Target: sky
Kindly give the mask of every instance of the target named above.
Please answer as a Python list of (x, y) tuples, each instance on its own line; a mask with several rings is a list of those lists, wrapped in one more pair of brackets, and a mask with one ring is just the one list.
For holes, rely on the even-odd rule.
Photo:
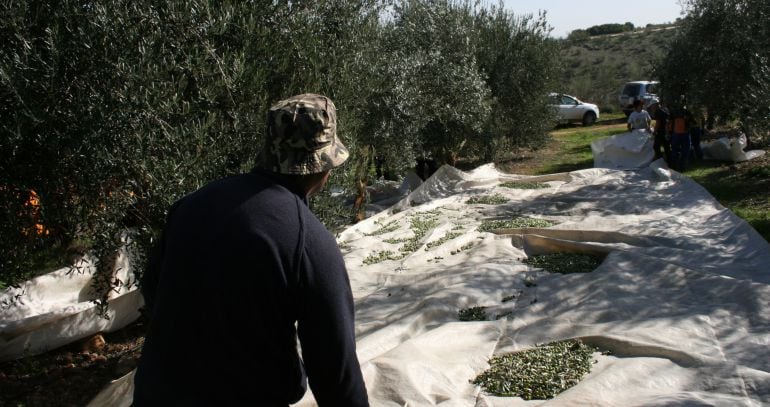
[(547, 10), (546, 20), (553, 29), (551, 36), (558, 38), (566, 37), (572, 31), (576, 29), (585, 29), (595, 25), (630, 22), (639, 27), (643, 27), (649, 24), (658, 24), (674, 22), (677, 18), (681, 17), (681, 7), (678, 0), (652, 0), (638, 1), (616, 0), (585, 0), (581, 1), (571, 0), (503, 0), (504, 6), (516, 15), (531, 14), (537, 15), (539, 10)]

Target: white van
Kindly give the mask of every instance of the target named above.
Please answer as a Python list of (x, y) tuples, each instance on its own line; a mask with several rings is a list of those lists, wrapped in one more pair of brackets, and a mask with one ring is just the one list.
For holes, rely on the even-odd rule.
[(633, 104), (636, 100), (640, 100), (644, 103), (644, 107), (647, 108), (653, 101), (658, 99), (657, 90), (659, 82), (657, 81), (633, 81), (631, 82), (627, 82), (621, 89), (619, 97), (619, 104), (624, 113), (628, 116), (633, 110)]

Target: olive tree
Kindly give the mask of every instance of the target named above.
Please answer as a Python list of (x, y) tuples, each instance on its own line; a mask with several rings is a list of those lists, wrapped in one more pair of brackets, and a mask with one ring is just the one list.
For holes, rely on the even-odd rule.
[[(372, 71), (366, 56), (377, 52), (379, 1), (306, 1), (290, 2), (250, 1), (67, 1), (55, 2), (14, 0), (1, 4), (0, 95), (4, 104), (0, 107), (0, 186), (2, 222), (0, 234), (0, 281), (15, 283), (31, 269), (41, 267), (34, 254), (70, 250), (87, 251), (99, 260), (98, 286), (105, 295), (112, 281), (110, 259), (120, 245), (133, 242), (140, 272), (142, 258), (163, 225), (166, 211), (174, 201), (211, 180), (249, 169), (263, 144), (265, 111), (273, 102), (296, 93), (313, 92), (328, 94), (339, 106), (340, 132), (355, 153), (358, 133), (366, 113), (367, 73)], [(40, 203), (32, 208), (28, 201), (33, 192)], [(342, 183), (350, 171), (342, 169)]]
[(536, 147), (544, 145), (553, 124), (553, 113), (547, 105), (546, 97), (557, 81), (561, 69), (558, 58), (559, 44), (548, 36), (550, 31), (545, 14), (517, 16), (501, 7), (493, 7), (489, 9), (482, 9), (476, 16), (477, 61), (491, 93), (490, 104), (493, 113), (484, 124), (487, 143), (487, 159), (497, 158), (516, 147)]
[(392, 159), (412, 159), (423, 156), (434, 158), (441, 162), (451, 162), (463, 148), (469, 154), (480, 143), (483, 126), (489, 114), (489, 90), (476, 63), (472, 6), (467, 2), (409, 0), (396, 3), (391, 18), (383, 29), (381, 71), (384, 79), (371, 103), (388, 113), (379, 116), (379, 122), (372, 123), (372, 143)]
[(762, 0), (688, 0), (683, 2), (687, 16), (681, 20), (680, 27), (669, 52), (658, 65), (657, 72), (667, 97), (677, 100), (680, 95), (685, 95), (689, 107), (702, 108), (707, 110), (711, 122), (716, 119), (726, 120), (739, 119), (743, 125), (758, 128), (770, 128), (770, 106), (767, 102), (770, 97), (770, 10), (770, 3)]
[[(142, 271), (142, 258), (163, 226), (167, 209), (176, 200), (209, 181), (250, 169), (264, 141), (265, 112), (273, 102), (296, 93), (315, 92), (329, 95), (338, 107), (339, 133), (351, 150), (350, 164), (335, 172), (335, 185), (364, 187), (372, 156), (383, 157), (397, 168), (409, 167), (422, 154), (452, 162), (460, 154), (482, 156), (517, 145), (537, 144), (549, 123), (542, 98), (556, 68), (543, 17), (517, 19), (503, 10), (489, 11), (475, 3), (444, 0), (338, 0), (275, 2), (267, 0), (210, 2), (203, 0), (74, 1), (8, 0), (0, 8), (0, 281), (14, 283), (41, 266), (37, 254), (90, 253), (98, 262), (97, 288), (106, 296), (111, 287), (112, 257), (121, 245), (132, 244), (138, 273)], [(339, 218), (341, 207), (327, 192), (311, 203), (324, 220)]]
[(489, 160), (498, 158), (515, 147), (542, 145), (552, 124), (552, 113), (547, 106), (545, 96), (558, 77), (558, 42), (547, 37), (550, 30), (543, 14), (535, 18), (531, 15), (517, 16), (500, 6), (489, 7), (466, 1), (441, 1), (407, 0), (394, 3), (391, 14), (385, 19), (379, 53), (372, 65), (376, 79), (368, 100), (369, 112), (366, 130), (360, 137), (366, 137), (379, 153), (404, 165), (420, 156), (431, 156), (443, 162), (453, 162), (461, 152), (464, 156)]
[(348, 192), (355, 186), (360, 197), (364, 199), (367, 170), (370, 157), (370, 140), (368, 127), (379, 111), (374, 112), (369, 103), (380, 82), (377, 72), (380, 64), (380, 28), (379, 19), (384, 3), (377, 0), (328, 0), (322, 1), (293, 2), (285, 6), (280, 23), (275, 26), (272, 33), (280, 56), (270, 56), (284, 61), (273, 77), (265, 80), (283, 91), (282, 97), (298, 93), (313, 92), (325, 94), (334, 101), (338, 112), (338, 134), (352, 153), (345, 167), (333, 171), (329, 187), (311, 200), (312, 209), (329, 228), (336, 229), (352, 220), (356, 213), (344, 207), (338, 198), (332, 198), (331, 190)]
[[(279, 93), (268, 79), (284, 60), (264, 57), (281, 54), (270, 39), (279, 7), (268, 1), (247, 3), (230, 2), (214, 5), (204, 1), (130, 1), (54, 2), (21, 1), (3, 2), (0, 61), (0, 93), (4, 99), (0, 112), (2, 132), (0, 139), (3, 215), (10, 221), (2, 223), (2, 279), (11, 282), (30, 266), (31, 254), (43, 249), (81, 247), (98, 258), (98, 284), (105, 296), (112, 280), (109, 260), (130, 229), (131, 241), (141, 246), (135, 253), (144, 253), (162, 224), (165, 213), (171, 202), (212, 179), (237, 172), (254, 162), (263, 130), (262, 113), (270, 98)], [(32, 190), (41, 198), (38, 222), (45, 227), (45, 233), (24, 236), (22, 222), (30, 222), (19, 203)]]

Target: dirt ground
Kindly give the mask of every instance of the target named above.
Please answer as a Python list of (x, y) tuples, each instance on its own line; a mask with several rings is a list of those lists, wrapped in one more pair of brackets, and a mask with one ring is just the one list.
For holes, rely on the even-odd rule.
[(79, 407), (87, 405), (109, 382), (123, 376), (135, 368), (143, 344), (146, 326), (144, 320), (140, 320), (114, 333), (106, 333), (71, 344), (40, 355), (0, 364), (0, 406), (46, 406)]
[[(133, 370), (140, 354), (147, 323), (142, 319), (119, 331), (102, 334), (100, 338), (91, 338), (36, 356), (0, 364), (0, 406), (84, 406), (111, 381), (119, 378)], [(716, 163), (702, 163), (698, 165), (719, 167), (719, 171), (712, 175), (722, 182), (733, 187), (737, 192), (731, 199), (744, 202), (755, 208), (770, 210), (770, 153), (761, 158), (738, 164)], [(537, 152), (518, 151), (518, 158), (498, 166), (506, 172), (520, 174), (532, 174), (533, 168), (559, 154), (560, 143), (553, 143)]]

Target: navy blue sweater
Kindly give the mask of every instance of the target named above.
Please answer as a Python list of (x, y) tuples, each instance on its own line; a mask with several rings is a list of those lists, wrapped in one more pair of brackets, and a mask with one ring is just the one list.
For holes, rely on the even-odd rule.
[[(256, 170), (249, 173), (214, 182), (183, 198), (170, 210), (164, 235), (151, 259), (141, 287), (152, 316), (135, 379), (134, 405), (220, 405), (283, 406), (298, 401), (306, 391), (306, 377), (319, 406), (368, 406), (366, 390), (355, 351), (353, 300), (345, 265), (335, 239), (309, 210), (305, 196), (298, 188), (280, 176)], [(297, 353), (297, 334), (301, 342), (302, 358)]]

